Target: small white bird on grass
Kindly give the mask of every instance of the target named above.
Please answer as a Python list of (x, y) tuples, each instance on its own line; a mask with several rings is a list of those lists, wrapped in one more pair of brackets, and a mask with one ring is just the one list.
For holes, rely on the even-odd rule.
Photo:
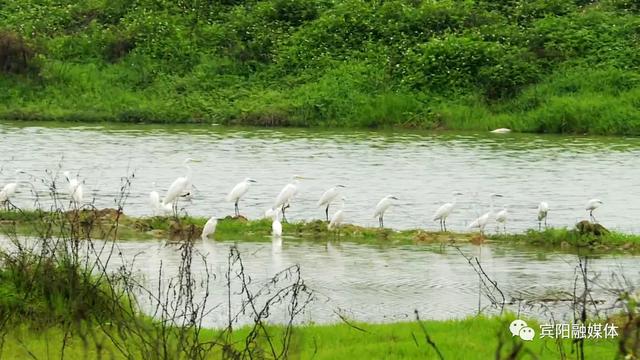
[(508, 206), (505, 206), (502, 210), (496, 213), (495, 218), (497, 225), (498, 230), (499, 229), (501, 223), (503, 229), (502, 229), (505, 234), (506, 234), (506, 224), (508, 216)]
[(174, 212), (177, 214), (177, 205), (179, 197), (186, 197), (191, 195), (192, 187), (191, 181), (192, 175), (192, 170), (189, 164), (197, 161), (188, 157), (183, 163), (183, 166), (187, 169), (187, 173), (185, 176), (179, 177), (171, 184), (162, 202), (162, 207), (169, 205), (173, 207)]
[(83, 201), (83, 184), (79, 181), (77, 173), (75, 178), (71, 178), (69, 171), (65, 171), (64, 174), (65, 178), (68, 183), (67, 192), (72, 202), (76, 208), (81, 206)]
[(207, 239), (210, 235), (215, 234), (215, 232), (218, 220), (215, 216), (211, 216), (205, 224), (202, 232), (201, 237), (203, 240)]
[(286, 185), (283, 188), (275, 199), (273, 209), (281, 209), (282, 213), (282, 218), (285, 223), (286, 220), (285, 210), (289, 207), (292, 200), (298, 192), (298, 187), (300, 182), (304, 177), (297, 175), (293, 175), (292, 182)]
[(344, 220), (344, 205), (346, 200), (346, 196), (341, 198), (341, 202), (340, 209), (336, 212), (334, 213), (328, 225), (328, 230), (332, 230), (336, 229), (339, 235), (339, 229)]
[(432, 220), (434, 221), (439, 220), (440, 224), (440, 231), (447, 231), (446, 224), (446, 220), (456, 206), (458, 196), (463, 195), (461, 192), (453, 192), (453, 198), (452, 202), (443, 204), (444, 205), (440, 206), (434, 214)]
[(589, 215), (592, 221), (595, 223), (597, 222), (594, 216), (593, 215), (593, 211), (601, 206), (603, 203), (601, 200), (597, 199), (592, 199), (588, 201), (585, 210), (589, 211)]
[(323, 193), (317, 204), (318, 207), (325, 207), (326, 221), (329, 221), (329, 208), (331, 204), (340, 194), (340, 189), (346, 187), (343, 185), (336, 185)]
[(257, 181), (251, 178), (247, 177), (241, 182), (235, 185), (233, 189), (229, 193), (226, 198), (226, 202), (235, 202), (235, 215), (236, 217), (240, 215), (239, 208), (238, 204), (241, 198), (246, 194), (250, 187), (252, 183), (256, 183)]
[(539, 203), (537, 210), (537, 216), (539, 227), (539, 232), (541, 229), (541, 225), (543, 220), (544, 220), (545, 228), (547, 228), (547, 219), (549, 210), (549, 206), (548, 203), (543, 201)]
[(470, 223), (468, 227), (469, 229), (478, 228), (482, 234), (484, 234), (484, 230), (487, 224), (494, 215), (493, 202), (495, 197), (502, 197), (502, 195), (493, 193), (490, 196), (490, 210), (484, 214), (479, 217), (471, 223)]
[(374, 214), (373, 217), (377, 217), (379, 221), (379, 227), (382, 228), (384, 227), (384, 223), (383, 218), (384, 214), (393, 204), (393, 200), (398, 200), (398, 198), (392, 195), (387, 195), (379, 201), (375, 208)]
[[(172, 210), (171, 204), (163, 205), (159, 194), (156, 190), (152, 190), (149, 194), (149, 204), (152, 210), (153, 216), (163, 215), (165, 213), (170, 213)], [(156, 185), (155, 182), (151, 185), (155, 188)]]

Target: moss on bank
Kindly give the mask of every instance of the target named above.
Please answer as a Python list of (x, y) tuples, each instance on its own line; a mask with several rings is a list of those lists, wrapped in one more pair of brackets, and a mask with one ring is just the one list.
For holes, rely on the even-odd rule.
[[(285, 223), (282, 228), (286, 238), (295, 241), (341, 241), (365, 244), (381, 245), (434, 244), (495, 243), (514, 244), (552, 250), (581, 251), (600, 253), (619, 252), (640, 253), (640, 236), (615, 232), (609, 232), (599, 235), (581, 232), (577, 229), (554, 228), (541, 231), (531, 230), (516, 234), (496, 234), (483, 236), (478, 233), (435, 232), (418, 229), (396, 231), (388, 228), (382, 229), (346, 224), (341, 227), (339, 232), (328, 230), (325, 222), (320, 220), (306, 222)], [(207, 219), (196, 217), (132, 217), (112, 209), (103, 209), (51, 213), (40, 211), (0, 211), (0, 229), (6, 233), (14, 233), (32, 236), (53, 236), (74, 226), (82, 236), (97, 239), (137, 240), (152, 239), (167, 239), (171, 241), (179, 241), (189, 238), (199, 238)], [(271, 241), (271, 220), (265, 219), (255, 220), (228, 217), (219, 220), (214, 237), (217, 241)]]

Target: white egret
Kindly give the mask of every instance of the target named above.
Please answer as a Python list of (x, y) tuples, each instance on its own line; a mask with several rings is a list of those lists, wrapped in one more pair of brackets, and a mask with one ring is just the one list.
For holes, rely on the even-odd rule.
[(11, 204), (10, 199), (11, 197), (16, 191), (18, 184), (17, 182), (13, 182), (15, 183), (10, 183), (5, 185), (0, 192), (0, 203), (1, 203), (6, 206), (6, 209), (9, 210)]
[(489, 221), (494, 215), (494, 210), (493, 203), (495, 197), (502, 197), (502, 195), (493, 193), (490, 196), (490, 210), (486, 213), (482, 215), (475, 220), (469, 224), (468, 228), (470, 229), (474, 228), (478, 228), (483, 235), (484, 229)]
[(272, 229), (272, 235), (277, 238), (278, 238), (282, 236), (282, 224), (280, 221), (280, 212), (276, 210), (273, 214)]
[(384, 214), (389, 207), (393, 205), (393, 200), (398, 200), (398, 198), (392, 195), (387, 195), (379, 201), (375, 208), (374, 216), (372, 217), (378, 217), (380, 229), (381, 228), (385, 227), (384, 226), (383, 218)]
[(218, 219), (214, 216), (211, 216), (205, 224), (202, 232), (201, 237), (204, 241), (206, 239), (210, 236), (208, 235), (214, 234), (216, 229)]
[(184, 197), (190, 195), (191, 189), (191, 184), (192, 170), (189, 164), (193, 162), (197, 162), (195, 159), (188, 158), (183, 162), (183, 166), (187, 169), (187, 173), (185, 176), (179, 177), (171, 184), (162, 202), (162, 207), (169, 205), (173, 205), (174, 212), (177, 212), (177, 203), (179, 197)]
[(511, 132), (511, 129), (507, 128), (498, 128), (489, 132), (492, 132), (490, 133), (502, 134), (506, 134)]
[(344, 205), (346, 200), (346, 196), (341, 198), (341, 203), (340, 208), (338, 211), (334, 213), (328, 225), (328, 230), (330, 230), (337, 229), (339, 234), (339, 229), (344, 220)]
[[(163, 205), (159, 194), (157, 190), (152, 190), (149, 194), (149, 204), (152, 210), (154, 216), (162, 215), (164, 213), (169, 213), (173, 210), (171, 204)], [(155, 189), (156, 184), (155, 182), (152, 184)]]
[(592, 199), (587, 202), (586, 208), (585, 209), (590, 212), (589, 213), (591, 219), (595, 224), (596, 220), (593, 215), (593, 211), (602, 205), (603, 203), (601, 200), (597, 199)]
[(9, 183), (4, 186), (0, 192), (0, 204), (5, 205), (7, 210), (10, 210), (11, 204), (12, 206), (10, 199), (12, 195), (16, 192), (18, 186), (19, 180), (19, 174), (23, 173), (23, 171), (19, 169), (15, 171), (16, 175), (16, 178), (15, 182)]
[(446, 220), (451, 213), (455, 207), (457, 202), (457, 197), (460, 195), (464, 195), (460, 192), (453, 192), (453, 198), (452, 202), (443, 204), (444, 205), (440, 206), (434, 214), (432, 219), (433, 221), (440, 220), (440, 231), (447, 231), (446, 226)]
[(285, 211), (290, 205), (291, 200), (294, 198), (298, 191), (298, 187), (301, 179), (304, 179), (304, 177), (298, 175), (294, 175), (291, 183), (287, 184), (280, 192), (276, 198), (274, 204), (273, 209), (281, 209), (283, 221), (287, 222), (286, 218)]
[(337, 198), (340, 193), (340, 188), (345, 188), (345, 185), (336, 185), (323, 193), (317, 204), (318, 207), (325, 207), (326, 220), (329, 221), (329, 208), (331, 203)]
[(545, 229), (547, 226), (547, 219), (549, 208), (549, 207), (548, 203), (543, 201), (539, 203), (537, 210), (537, 217), (539, 225), (539, 232), (541, 229), (541, 225), (543, 219), (545, 224)]
[(249, 189), (251, 184), (258, 182), (251, 178), (247, 177), (241, 182), (235, 185), (231, 191), (230, 191), (225, 200), (228, 202), (235, 202), (235, 215), (236, 217), (240, 215), (239, 210), (238, 204), (240, 199), (246, 194)]
[(506, 223), (508, 216), (508, 206), (505, 206), (502, 210), (496, 213), (495, 218), (495, 219), (497, 223), (498, 230), (501, 223), (503, 227), (503, 232), (506, 233)]
[(79, 181), (77, 173), (75, 178), (71, 178), (69, 171), (64, 171), (63, 173), (68, 184), (67, 191), (70, 198), (75, 207), (80, 207), (83, 201), (83, 184)]

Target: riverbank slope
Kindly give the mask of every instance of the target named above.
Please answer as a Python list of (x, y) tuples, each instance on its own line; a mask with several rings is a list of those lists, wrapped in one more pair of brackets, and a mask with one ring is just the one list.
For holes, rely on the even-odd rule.
[(0, 118), (8, 119), (262, 125), (267, 126), (380, 127), (469, 130), (488, 130), (504, 126), (521, 132), (640, 135), (640, 44), (637, 40), (640, 21), (638, 5), (625, 0), (587, 1), (461, 1), (415, 2), (404, 0), (369, 2), (354, 0), (319, 1), (301, 0), (229, 1), (214, 2), (153, 0), (119, 1), (27, 1), (0, 1), (0, 88)]

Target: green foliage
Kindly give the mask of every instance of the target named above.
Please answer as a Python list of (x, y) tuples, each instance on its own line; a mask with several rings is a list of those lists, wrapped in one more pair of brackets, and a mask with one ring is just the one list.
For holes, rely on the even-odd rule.
[[(640, 111), (634, 84), (640, 69), (640, 20), (637, 0), (576, 1), (548, 0), (424, 0), (391, 0), (382, 2), (359, 0), (170, 1), (166, 0), (50, 0), (0, 1), (0, 20), (11, 44), (11, 71), (0, 72), (0, 84), (7, 91), (0, 95), (0, 116), (21, 119), (111, 120), (133, 122), (209, 122), (271, 126), (389, 126), (485, 129), (499, 123), (522, 131), (637, 134)], [(596, 79), (592, 88), (580, 79)], [(580, 83), (568, 85), (567, 74)], [(3, 49), (0, 35), (0, 63)]]

